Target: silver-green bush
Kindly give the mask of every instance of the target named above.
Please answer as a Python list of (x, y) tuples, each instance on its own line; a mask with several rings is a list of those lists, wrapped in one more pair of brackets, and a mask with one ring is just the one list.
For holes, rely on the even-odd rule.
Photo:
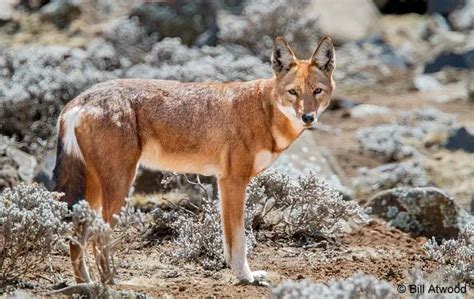
[(378, 299), (393, 298), (398, 298), (397, 293), (394, 289), (388, 282), (381, 280), (369, 275), (359, 273), (345, 279), (332, 280), (326, 284), (317, 283), (313, 283), (307, 280), (297, 281), (288, 280), (283, 282), (277, 286), (271, 288), (273, 298), (283, 299), (298, 298), (306, 299), (327, 298), (331, 299), (368, 298)]
[(353, 200), (345, 201), (340, 193), (334, 189), (324, 180), (313, 174), (302, 176), (295, 180), (284, 174), (272, 171), (266, 171), (253, 179), (247, 191), (248, 196), (247, 203), (248, 212), (247, 221), (255, 230), (259, 227), (269, 229), (278, 235), (286, 237), (307, 237), (334, 236), (343, 231), (343, 224), (349, 221), (363, 221), (365, 216), (359, 205)]
[(435, 271), (439, 273), (439, 277), (442, 278), (443, 282), (455, 284), (460, 283), (466, 283), (470, 284), (474, 283), (474, 228), (472, 225), (468, 225), (459, 235), (456, 239), (444, 240), (439, 244), (434, 238), (425, 243), (423, 247), (428, 257), (438, 263), (438, 267)]
[(269, 58), (274, 39), (278, 36), (284, 36), (299, 55), (309, 56), (316, 46), (320, 32), (317, 25), (317, 18), (314, 14), (308, 13), (309, 0), (300, 1), (268, 0), (250, 0), (246, 2), (241, 16), (227, 16), (222, 19), (220, 38), (226, 43), (241, 45), (249, 49), (256, 55), (265, 59)]
[(62, 220), (68, 215), (67, 204), (59, 201), (60, 193), (50, 192), (37, 184), (29, 185), (21, 184), (13, 188), (5, 188), (0, 197), (0, 282), (20, 278), (26, 274), (34, 274), (37, 269), (45, 264), (48, 256), (54, 252), (70, 232), (70, 225)]

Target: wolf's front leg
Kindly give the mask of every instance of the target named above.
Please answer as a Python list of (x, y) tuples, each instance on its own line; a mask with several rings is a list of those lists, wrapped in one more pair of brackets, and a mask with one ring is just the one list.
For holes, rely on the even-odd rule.
[(264, 280), (266, 276), (266, 271), (250, 271), (246, 255), (246, 245), (244, 225), (245, 192), (248, 180), (241, 178), (228, 177), (219, 180), (219, 184), (221, 204), (221, 216), (224, 239), (224, 249), (226, 260), (228, 264), (239, 281), (241, 283), (265, 284)]

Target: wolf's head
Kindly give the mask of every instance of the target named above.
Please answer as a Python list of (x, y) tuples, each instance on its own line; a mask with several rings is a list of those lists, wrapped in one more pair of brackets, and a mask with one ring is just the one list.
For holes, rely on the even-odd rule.
[(274, 43), (271, 61), (273, 70), (275, 74), (275, 88), (277, 101), (277, 105), (281, 112), (299, 125), (306, 127), (310, 127), (313, 123), (317, 121), (318, 117), (329, 105), (330, 97), (335, 88), (335, 84), (332, 78), (332, 75), (335, 68), (335, 52), (332, 41), (329, 37), (322, 38), (312, 56), (309, 60), (301, 60), (297, 59), (286, 41), (281, 37), (277, 37)]

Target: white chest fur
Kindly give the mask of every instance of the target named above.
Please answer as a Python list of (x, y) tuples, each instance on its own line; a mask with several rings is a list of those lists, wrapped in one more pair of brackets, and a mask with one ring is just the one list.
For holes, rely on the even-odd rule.
[(268, 150), (264, 150), (257, 153), (254, 158), (253, 167), (254, 173), (257, 174), (265, 169), (270, 166), (273, 161), (278, 157), (278, 154), (274, 153), (272, 153)]

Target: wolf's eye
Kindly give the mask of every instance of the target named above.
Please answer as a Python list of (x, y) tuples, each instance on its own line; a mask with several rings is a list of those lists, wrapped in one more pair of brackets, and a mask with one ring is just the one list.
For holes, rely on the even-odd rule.
[(320, 88), (316, 88), (313, 93), (315, 94), (313, 95), (317, 95), (321, 93), (322, 91), (322, 89)]
[(289, 91), (288, 89), (288, 93), (290, 93), (292, 95), (297, 95), (297, 91), (294, 89), (290, 89)]

